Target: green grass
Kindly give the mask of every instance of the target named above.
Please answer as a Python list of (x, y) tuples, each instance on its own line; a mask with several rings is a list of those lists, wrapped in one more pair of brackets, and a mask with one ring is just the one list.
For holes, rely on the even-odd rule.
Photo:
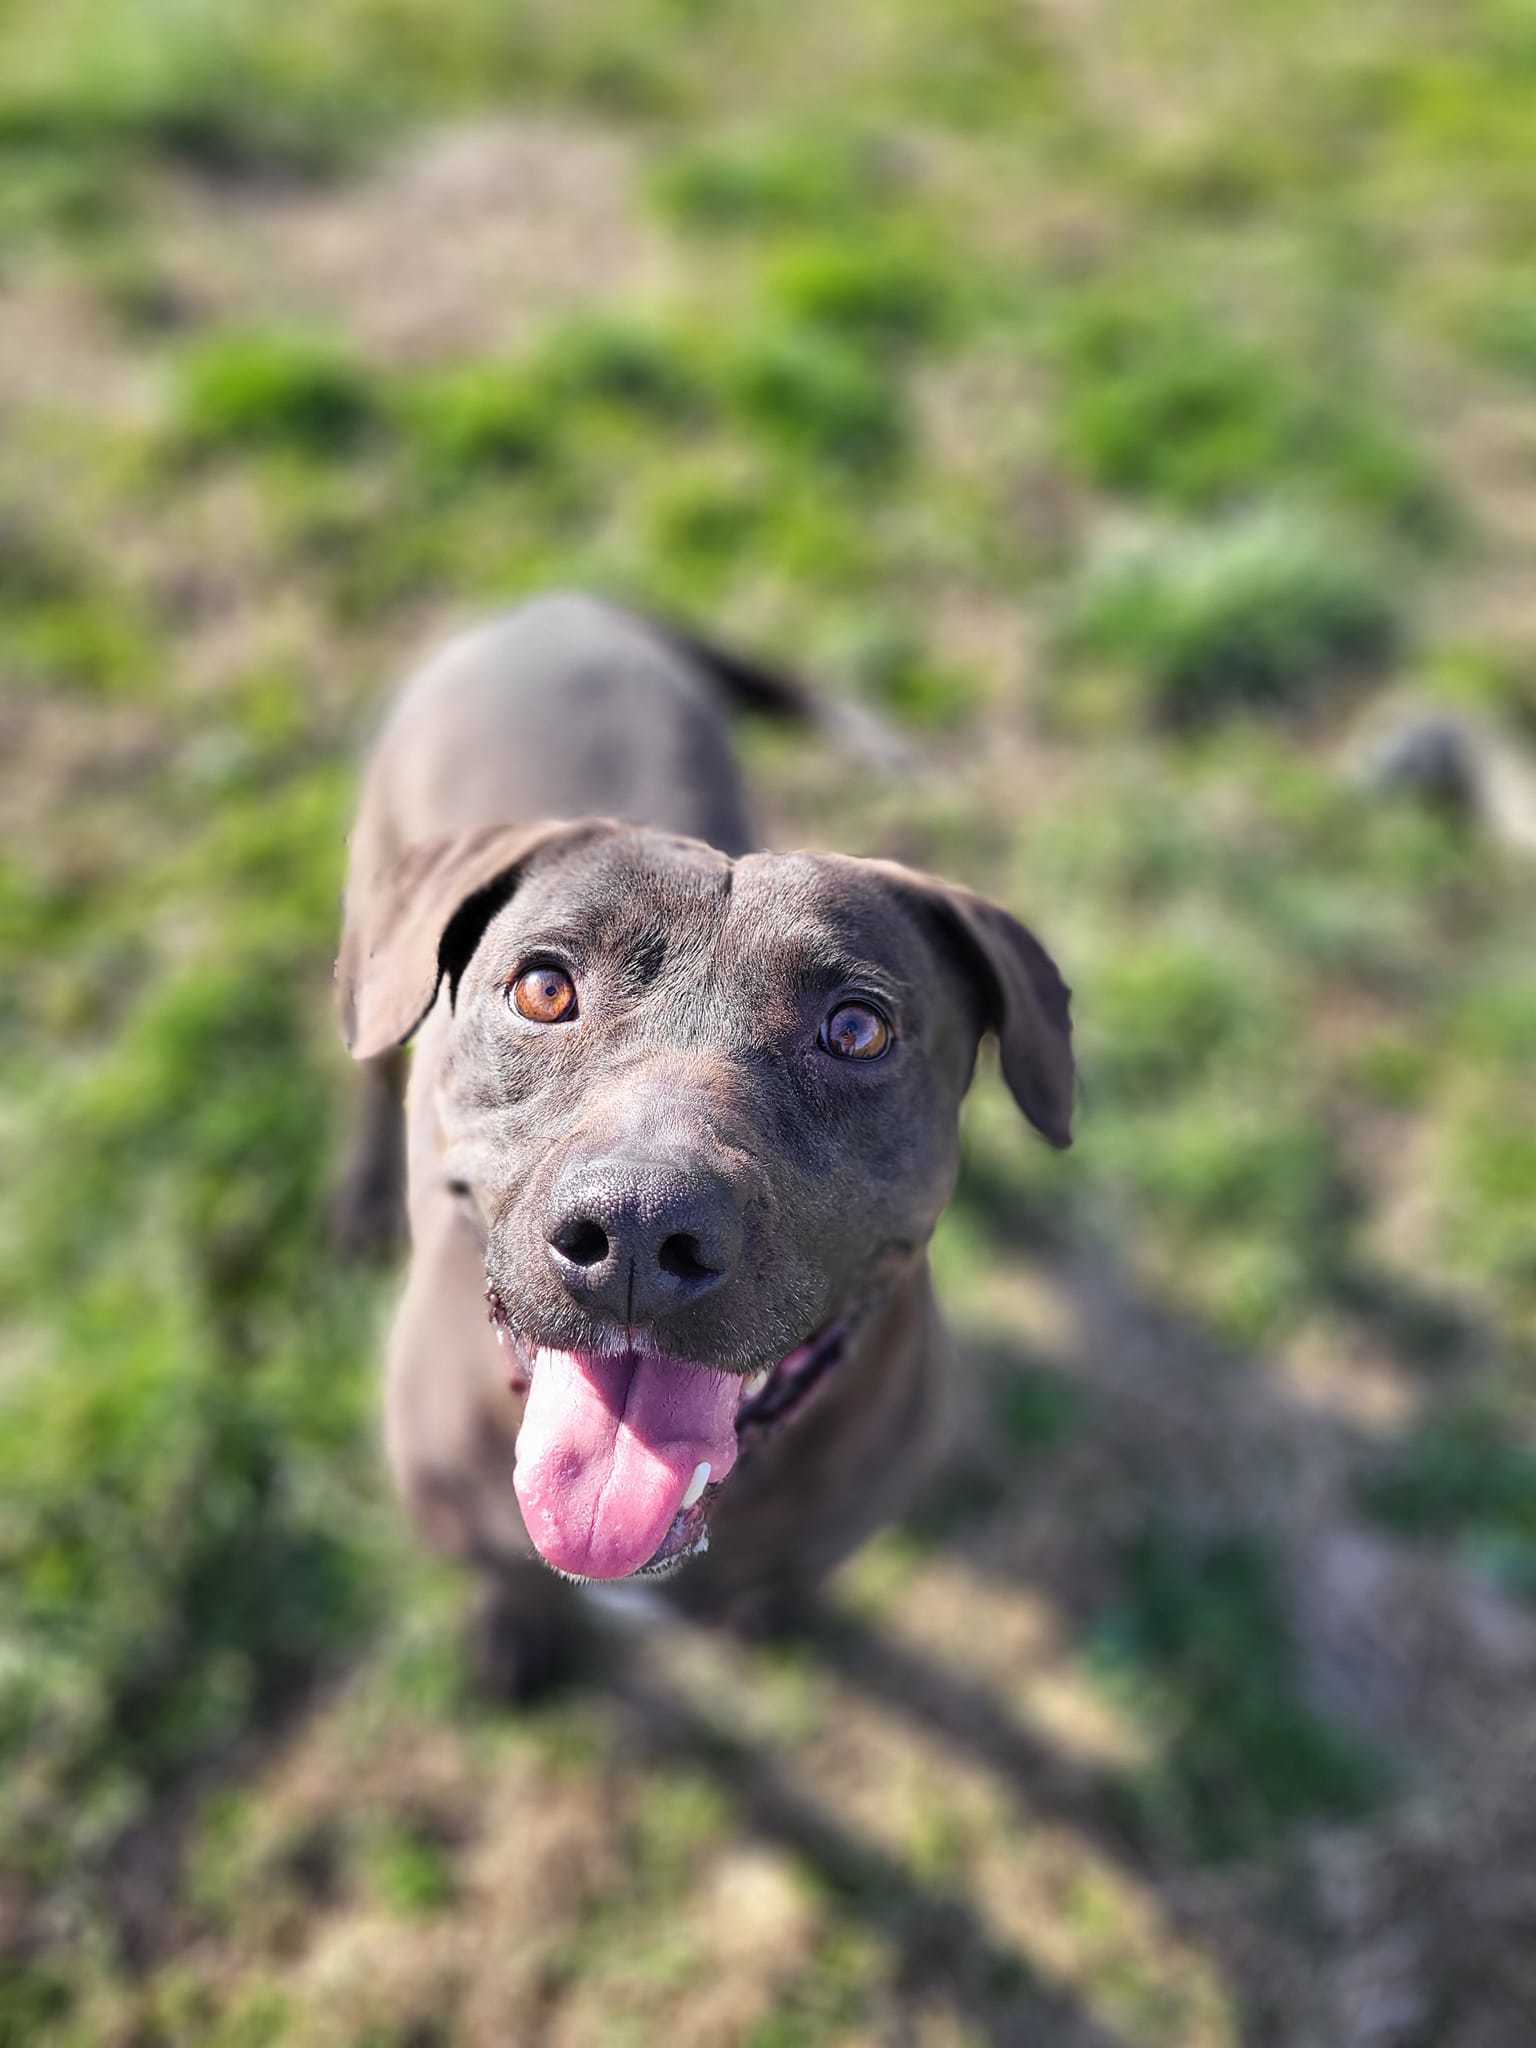
[(404, 1820), (381, 1825), (375, 1832), (367, 1853), (370, 1880), (382, 1899), (394, 1911), (409, 1915), (432, 1914), (452, 1906), (456, 1888), (452, 1866), (444, 1845), (436, 1839), (431, 1829)]
[(66, 522), (56, 514), (40, 520), (0, 510), (0, 652), (13, 682), (33, 689), (57, 688), (99, 696), (129, 696), (153, 687), (159, 650), (153, 622), (138, 594), (126, 589), (67, 532)]
[(842, 661), (859, 690), (896, 719), (912, 727), (933, 729), (963, 724), (976, 707), (980, 692), (974, 679), (963, 669), (937, 661), (925, 646), (920, 629), (900, 625), (893, 619), (889, 624), (849, 636), (841, 651)]
[(119, 226), (123, 209), (122, 196), (109, 172), (66, 147), (56, 146), (25, 150), (0, 144), (0, 257), (0, 274), (17, 271), (23, 261), (54, 244), (97, 243)]
[(695, 351), (687, 334), (671, 334), (640, 322), (611, 318), (567, 323), (550, 334), (539, 354), (536, 376), (552, 402), (574, 408), (590, 406), (635, 414), (670, 426), (695, 418), (709, 403), (704, 377), (692, 359)]
[(882, 148), (878, 136), (844, 135), (833, 129), (820, 136), (781, 132), (694, 141), (664, 162), (654, 182), (657, 205), (682, 227), (710, 236), (773, 233), (803, 227), (824, 230), (831, 221), (858, 222), (900, 197), (903, 182), (896, 150)]
[(1116, 490), (1168, 498), (1188, 508), (1204, 508), (1269, 482), (1286, 464), (1289, 449), (1286, 404), (1270, 364), (1255, 350), (1233, 343), (1196, 315), (1150, 317), (1139, 301), (1075, 312), (1060, 343), (1067, 394), (1060, 423), (1065, 449), (1096, 481)]
[(1231, 958), (1224, 947), (1163, 942), (1114, 959), (1094, 985), (1088, 1024), (1095, 1088), (1130, 1106), (1152, 1105), (1201, 1082), (1226, 1055), (1244, 1058), (1244, 1040), (1282, 1023), (1255, 986), (1253, 970)]
[(1169, 532), (1091, 565), (1067, 612), (1063, 643), (1070, 654), (1122, 664), (1131, 671), (1153, 717), (1179, 725), (1195, 725), (1237, 709), (1280, 712), (1300, 710), (1386, 666), (1403, 645), (1408, 625), (1396, 578), (1302, 514), (1276, 511), (1231, 525)]
[(750, 433), (771, 447), (804, 454), (834, 469), (863, 475), (889, 469), (903, 447), (907, 435), (899, 396), (890, 379), (846, 343), (790, 328), (765, 332), (740, 345), (726, 371), (726, 398)]
[(1477, 344), (1496, 366), (1524, 380), (1536, 380), (1536, 296), (1517, 287), (1500, 292), (1479, 308), (1471, 324)]
[(1536, 1451), (1495, 1408), (1461, 1406), (1429, 1419), (1361, 1485), (1365, 1509), (1386, 1528), (1423, 1540), (1450, 1540), (1498, 1579), (1528, 1597), (1536, 1597)]
[(276, 334), (220, 337), (188, 351), (181, 359), (174, 402), (175, 431), (189, 452), (271, 449), (292, 451), (322, 460), (354, 451), (377, 421), (377, 403), (364, 373), (336, 345)]
[[(313, 1296), (308, 1318), (274, 1333), (270, 1303), (283, 1284), (272, 1241), (315, 1207), (325, 1167), (326, 1100), (297, 1043), (298, 1020), (273, 956), (256, 950), (238, 969), (166, 982), (138, 1012), (109, 1059), (37, 1104), (54, 1136), (51, 1174), (36, 1176), (0, 1286), (12, 1302), (40, 1286), (53, 1301), (58, 1376), (27, 1376), (6, 1391), (3, 1631), (9, 1653), (3, 1725), (11, 1796), (6, 1849), (59, 1876), (162, 1777), (267, 1713), (338, 1654), (370, 1604), (355, 1545), (321, 1505), (341, 1477), (329, 1464), (356, 1426), (359, 1382), (330, 1365), (323, 1390), (310, 1377), (362, 1305), (348, 1282)], [(69, 1831), (29, 1835), (21, 1825), (51, 1785), (93, 1786), (72, 1800)]]
[(1515, 1091), (1514, 1104), (1502, 1093), (1484, 1108), (1469, 1115), (1457, 1146), (1452, 1167), (1453, 1236), (1463, 1259), (1477, 1270), (1509, 1283), (1528, 1301), (1536, 1301), (1536, 1236), (1530, 1224), (1536, 1197), (1536, 1137), (1521, 1111), (1528, 1105), (1528, 1091)]
[(502, 475), (532, 468), (549, 458), (555, 439), (555, 423), (547, 394), (514, 366), (478, 365), (468, 369), (450, 371), (418, 384), (403, 401), (412, 454), (427, 475), (451, 486), (483, 474)]
[(1164, 1530), (1151, 1531), (1127, 1560), (1124, 1599), (1100, 1624), (1098, 1652), (1104, 1674), (1159, 1746), (1157, 1762), (1125, 1785), (1137, 1821), (1157, 1836), (1214, 1859), (1251, 1854), (1303, 1816), (1354, 1818), (1367, 1812), (1384, 1789), (1381, 1763), (1361, 1741), (1331, 1727), (1307, 1706), (1299, 1692), (1284, 1608), (1269, 1562), (1257, 1547), (1237, 1540), (1199, 1546)]
[(853, 241), (799, 241), (774, 262), (768, 275), (771, 296), (792, 318), (835, 333), (854, 343), (895, 350), (931, 343), (942, 336), (951, 322), (948, 275), (940, 257), (898, 247)]
[(1070, 311), (1055, 346), (1065, 392), (1059, 430), (1067, 458), (1101, 486), (1198, 514), (1253, 501), (1280, 487), (1304, 493), (1406, 536), (1429, 542), (1448, 538), (1452, 522), (1444, 488), (1401, 430), (1387, 424), (1358, 389), (1360, 374), (1344, 359), (1312, 378), (1246, 338), (1225, 331), (1219, 310), (1170, 303), (1145, 284), (1132, 296), (1107, 295)]

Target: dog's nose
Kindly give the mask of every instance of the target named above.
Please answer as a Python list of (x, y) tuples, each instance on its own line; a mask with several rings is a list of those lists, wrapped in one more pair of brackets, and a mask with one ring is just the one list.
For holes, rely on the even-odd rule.
[(549, 1256), (565, 1288), (581, 1303), (627, 1321), (643, 1322), (690, 1304), (719, 1286), (733, 1269), (741, 1249), (741, 1218), (728, 1186), (707, 1169), (623, 1160), (605, 1160), (568, 1168), (556, 1185), (546, 1226)]

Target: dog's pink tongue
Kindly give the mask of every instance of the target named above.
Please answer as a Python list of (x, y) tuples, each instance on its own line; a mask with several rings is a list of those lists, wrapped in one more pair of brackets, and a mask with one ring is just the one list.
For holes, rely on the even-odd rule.
[(742, 1384), (738, 1378), (655, 1356), (632, 1353), (616, 1359), (541, 1349), (537, 1356), (516, 1449), (515, 1487), (528, 1534), (545, 1561), (560, 1571), (597, 1579), (621, 1579), (647, 1563), (663, 1543), (699, 1465), (709, 1463), (711, 1483), (722, 1481), (736, 1458), (735, 1418)]

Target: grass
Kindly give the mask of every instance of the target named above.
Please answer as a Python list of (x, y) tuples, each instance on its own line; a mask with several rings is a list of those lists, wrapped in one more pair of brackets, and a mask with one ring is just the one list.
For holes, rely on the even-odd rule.
[(1195, 314), (1150, 317), (1139, 301), (1127, 307), (1113, 303), (1074, 314), (1060, 344), (1067, 394), (1060, 427), (1066, 450), (1099, 484), (1132, 494), (1165, 497), (1188, 509), (1202, 509), (1270, 480), (1287, 459), (1286, 403), (1270, 364), (1256, 351), (1225, 339)]
[(584, 405), (630, 413), (674, 426), (696, 416), (707, 405), (705, 382), (691, 360), (689, 336), (672, 336), (642, 323), (611, 319), (567, 323), (551, 335), (541, 351), (537, 375), (552, 404), (578, 408)]
[(391, 1910), (406, 1915), (432, 1914), (449, 1908), (453, 1901), (456, 1887), (450, 1858), (430, 1826), (395, 1819), (378, 1827), (367, 1851), (371, 1884)]
[(832, 221), (861, 222), (897, 197), (903, 184), (895, 151), (881, 149), (879, 138), (830, 130), (820, 137), (788, 132), (695, 140), (663, 163), (654, 183), (658, 207), (682, 228), (712, 236), (776, 233), (803, 227), (823, 232)]
[(1096, 1088), (1108, 1090), (1116, 1102), (1151, 1105), (1209, 1075), (1225, 1056), (1243, 1058), (1243, 1040), (1282, 1025), (1254, 985), (1252, 972), (1214, 947), (1164, 941), (1114, 961), (1094, 988), (1090, 1029), (1099, 1042), (1093, 1068)]
[(176, 431), (189, 452), (265, 449), (289, 450), (320, 460), (354, 451), (376, 421), (377, 405), (364, 374), (335, 346), (292, 336), (249, 334), (217, 338), (182, 355), (174, 404)]
[(1156, 1529), (1140, 1540), (1127, 1562), (1124, 1601), (1102, 1622), (1097, 1646), (1106, 1677), (1130, 1696), (1132, 1711), (1168, 1731), (1166, 1745), (1156, 1769), (1130, 1782), (1128, 1790), (1145, 1823), (1217, 1859), (1251, 1853), (1304, 1815), (1359, 1816), (1369, 1810), (1382, 1789), (1379, 1763), (1363, 1743), (1345, 1738), (1311, 1711), (1297, 1691), (1293, 1651), (1278, 1590), (1262, 1552), (1235, 1540), (1205, 1548)]
[(478, 475), (513, 473), (536, 466), (550, 455), (553, 441), (552, 422), (547, 397), (511, 366), (478, 365), (466, 370), (449, 371), (420, 385), (406, 400), (406, 416), (415, 454), (427, 474), (451, 486)]
[(1493, 1408), (1453, 1404), (1426, 1423), (1361, 1486), (1366, 1511), (1387, 1528), (1422, 1541), (1450, 1541), (1479, 1568), (1524, 1598), (1536, 1598), (1536, 1453), (1528, 1441), (1512, 1437), (1506, 1418)]
[(1392, 576), (1294, 512), (1276, 511), (1210, 530), (1178, 530), (1108, 556), (1088, 570), (1067, 614), (1063, 641), (1069, 654), (1124, 663), (1135, 673), (1153, 717), (1192, 726), (1234, 710), (1284, 711), (1308, 708), (1363, 672), (1381, 671), (1400, 650), (1408, 627)]
[(115, 586), (109, 572), (100, 572), (62, 527), (24, 515), (0, 513), (0, 650), (15, 682), (36, 687), (43, 685), (106, 696), (131, 694), (153, 683), (157, 650), (153, 624), (134, 594)]
[(903, 627), (894, 621), (883, 627), (851, 635), (845, 643), (842, 657), (856, 686), (875, 703), (907, 725), (917, 729), (933, 729), (963, 724), (975, 709), (981, 693), (974, 679), (957, 665), (945, 666), (925, 647), (920, 628)]
[(1072, 310), (1055, 345), (1064, 389), (1060, 431), (1066, 457), (1102, 486), (1194, 514), (1252, 502), (1281, 484), (1306, 495), (1319, 494), (1390, 531), (1428, 543), (1448, 538), (1453, 523), (1444, 488), (1410, 441), (1352, 388), (1362, 380), (1346, 360), (1327, 366), (1315, 382), (1249, 339), (1224, 330), (1219, 311), (1165, 301), (1145, 283), (1134, 296), (1110, 294)]
[(855, 350), (842, 342), (792, 328), (766, 331), (742, 345), (727, 369), (726, 398), (749, 432), (770, 447), (804, 454), (832, 468), (858, 474), (889, 469), (903, 446), (905, 431), (901, 402), (890, 380)]
[[(33, 1376), (8, 1390), (5, 1635), (9, 1657), (4, 1727), (12, 1763), (6, 1848), (31, 1868), (39, 1852), (57, 1877), (135, 1810), (152, 1785), (253, 1719), (272, 1714), (352, 1636), (368, 1603), (354, 1547), (321, 1508), (314, 1486), (355, 1426), (358, 1382), (333, 1379), (331, 1397), (310, 1402), (303, 1391), (316, 1357), (356, 1309), (356, 1289), (344, 1285), (274, 1346), (267, 1328), (269, 1290), (281, 1283), (269, 1250), (277, 1220), (313, 1211), (324, 1166), (325, 1096), (272, 1081), (294, 1065), (296, 1019), (269, 956), (257, 949), (240, 970), (166, 982), (139, 1012), (106, 1063), (39, 1104), (57, 1141), (54, 1176), (35, 1180), (19, 1240), (0, 1277), (9, 1299), (48, 1276), (62, 1306), (54, 1331), (63, 1377)], [(72, 1798), (69, 1832), (30, 1834), (25, 1823), (52, 1786), (86, 1782), (95, 1796)], [(290, 1429), (301, 1406), (308, 1463)]]
[(774, 263), (768, 276), (769, 293), (791, 318), (832, 332), (856, 344), (898, 351), (932, 343), (944, 335), (951, 318), (947, 275), (940, 259), (910, 250), (850, 241), (799, 241)]
[[(0, 653), (11, 776), (0, 803), (0, 1137), (0, 2043), (292, 2044), (561, 2039), (1116, 2039), (1140, 2048), (1343, 2037), (1353, 1962), (1390, 1926), (1408, 2018), (1460, 2010), (1438, 1906), (1470, 1863), (1518, 1900), (1519, 1731), (1495, 1651), (1532, 1586), (1530, 1385), (1536, 1333), (1529, 862), (1478, 826), (1370, 795), (1351, 774), (1353, 720), (1405, 682), (1517, 752), (1536, 738), (1529, 236), (1536, 65), (1523, 11), (1491, 4), (1458, 21), (1137, 0), (1106, 35), (1081, 10), (607, 0), (581, 11), (470, 0), (12, 2), (0, 90), (0, 283), (18, 340), (0, 362)], [(846, 1581), (870, 1660), (657, 1638), (662, 1677), (691, 1736), (638, 1771), (646, 1731), (602, 1692), (510, 1719), (467, 1698), (453, 1577), (411, 1556), (373, 1448), (376, 1336), (391, 1290), (317, 1254), (347, 1097), (327, 993), (356, 742), (415, 648), (463, 615), (549, 583), (593, 585), (678, 610), (876, 708), (911, 748), (912, 768), (873, 774), (799, 735), (746, 738), (772, 842), (866, 849), (951, 873), (1019, 907), (1076, 986), (1084, 1092), (1073, 1154), (1031, 1146), (986, 1057), (937, 1268), (974, 1371), (975, 1425), (928, 1496)], [(529, 188), (491, 195), (518, 281), (457, 341), (446, 304), (407, 347), (386, 301), (455, 286), (453, 227), (508, 126)], [(1389, 1588), (1427, 1563), (1466, 1627), (1455, 1659), (1402, 1630), (1388, 1677), (1325, 1567), (1364, 1531)], [(1523, 1931), (1481, 1983), (1489, 2041), (1532, 2006)], [(1350, 1929), (1320, 1876), (1341, 1842), (1360, 1850)], [(374, 254), (345, 286), (317, 252), (324, 223)], [(1393, 1890), (1405, 1840), (1440, 1879)]]
[(1536, 1145), (1527, 1126), (1511, 1117), (1509, 1103), (1500, 1099), (1469, 1119), (1454, 1160), (1453, 1227), (1459, 1251), (1478, 1269), (1506, 1281), (1528, 1300), (1536, 1296), (1536, 1248), (1527, 1222), (1536, 1190)]

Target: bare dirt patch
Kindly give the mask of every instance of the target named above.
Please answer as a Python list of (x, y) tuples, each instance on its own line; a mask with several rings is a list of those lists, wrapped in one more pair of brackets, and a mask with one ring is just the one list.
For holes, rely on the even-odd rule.
[(76, 418), (105, 416), (120, 422), (146, 419), (153, 414), (158, 378), (151, 362), (124, 346), (104, 312), (99, 296), (80, 277), (44, 269), (0, 285), (0, 416), (25, 408), (39, 408)]
[(511, 350), (548, 318), (621, 294), (643, 296), (663, 290), (669, 273), (664, 244), (641, 213), (635, 148), (613, 133), (563, 120), (529, 117), (449, 127), (421, 138), (363, 182), (335, 189), (278, 188), (211, 197), (205, 187), (181, 179), (166, 186), (166, 259), (180, 288), (205, 310), (228, 320), (261, 325), (295, 318), (335, 327), (380, 364), (403, 365)]

